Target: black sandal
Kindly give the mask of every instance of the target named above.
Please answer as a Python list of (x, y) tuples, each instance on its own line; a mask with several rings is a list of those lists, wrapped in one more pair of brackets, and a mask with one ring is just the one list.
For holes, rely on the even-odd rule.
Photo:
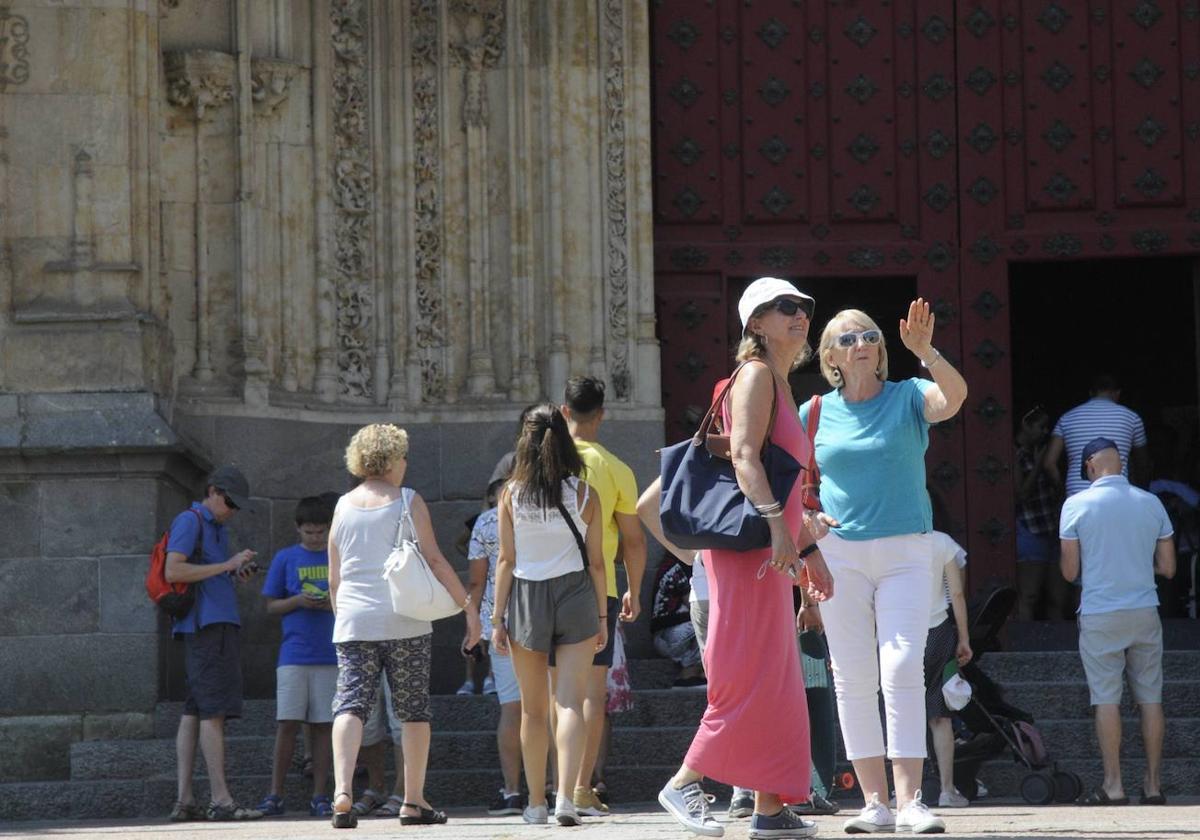
[[(353, 810), (353, 804), (351, 808), (345, 811), (340, 811), (334, 810), (331, 822), (334, 829), (353, 829), (357, 828), (358, 817)], [(340, 797), (345, 797), (353, 803), (353, 797), (349, 793), (341, 792), (334, 795), (335, 804)]]
[(1098, 786), (1091, 793), (1076, 801), (1078, 805), (1089, 807), (1124, 806), (1129, 804), (1129, 798), (1125, 796), (1118, 798), (1111, 798), (1102, 787)]
[(410, 816), (401, 814), (400, 819), (401, 825), (420, 825), (443, 824), (447, 822), (448, 818), (445, 812), (423, 807), (413, 803), (405, 802), (402, 807), (407, 808), (415, 809), (419, 812), (419, 816)]

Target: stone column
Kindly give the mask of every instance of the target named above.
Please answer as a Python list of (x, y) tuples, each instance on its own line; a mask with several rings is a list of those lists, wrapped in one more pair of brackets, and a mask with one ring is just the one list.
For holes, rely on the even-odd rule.
[(468, 350), (467, 393), (473, 397), (491, 397), (497, 395), (490, 337), (490, 259), (489, 230), (490, 226), (488, 152), (489, 112), (486, 75), (503, 56), (505, 40), (505, 0), (451, 0), (450, 11), (458, 30), (451, 44), (451, 52), (464, 69), (463, 128), (466, 138), (466, 222), (468, 234), (469, 345)]
[(168, 103), (189, 113), (193, 120), (195, 197), (194, 208), (194, 263), (196, 298), (196, 354), (192, 374), (197, 382), (204, 384), (213, 380), (209, 307), (208, 240), (205, 197), (208, 193), (208, 163), (203, 146), (203, 125), (213, 117), (213, 112), (232, 99), (236, 62), (229, 54), (212, 51), (188, 51), (164, 53), (164, 72), (166, 76)]
[(336, 400), (338, 391), (337, 372), (335, 300), (336, 294), (333, 277), (332, 242), (332, 186), (328, 162), (330, 158), (330, 89), (332, 82), (333, 51), (330, 0), (313, 0), (311, 21), (313, 64), (311, 76), (314, 168), (313, 175), (313, 199), (316, 210), (314, 215), (317, 258), (317, 312), (314, 389), (322, 402), (331, 403)]

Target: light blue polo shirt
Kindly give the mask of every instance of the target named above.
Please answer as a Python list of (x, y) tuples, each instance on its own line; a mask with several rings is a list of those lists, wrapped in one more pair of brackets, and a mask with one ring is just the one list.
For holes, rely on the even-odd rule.
[[(821, 474), (820, 497), (823, 510), (841, 524), (832, 530), (843, 539), (858, 541), (932, 531), (932, 508), (926, 487), (925, 454), (929, 438), (929, 425), (924, 416), (925, 393), (935, 384), (928, 380), (913, 378), (897, 382), (885, 381), (879, 395), (861, 402), (845, 402), (839, 389), (823, 396), (815, 442), (816, 461)], [(807, 430), (810, 401), (800, 408), (800, 420)]]
[(1062, 509), (1060, 523), (1060, 539), (1080, 542), (1082, 592), (1079, 614), (1095, 614), (1157, 606), (1158, 600), (1153, 571), (1153, 559), (1157, 540), (1173, 536), (1173, 528), (1165, 509), (1157, 497), (1131, 485), (1123, 475), (1100, 477), (1088, 488), (1068, 497)]
[[(173, 634), (194, 633), (206, 626), (217, 623), (229, 623), (240, 626), (235, 585), (230, 574), (220, 574), (192, 585), (196, 595), (195, 605), (188, 614), (173, 624)], [(217, 522), (210, 511), (200, 503), (193, 503), (191, 509), (200, 513), (203, 520), (203, 552), (200, 561), (207, 564), (219, 564), (229, 559), (228, 534), (224, 526)], [(185, 510), (176, 517), (170, 527), (167, 551), (180, 553), (191, 559), (200, 535), (200, 524), (193, 513)]]

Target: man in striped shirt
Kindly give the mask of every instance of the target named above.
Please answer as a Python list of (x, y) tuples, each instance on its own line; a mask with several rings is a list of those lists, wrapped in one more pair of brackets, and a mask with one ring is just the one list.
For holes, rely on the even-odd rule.
[(1060, 467), (1060, 460), (1065, 451), (1067, 462), (1065, 493), (1068, 497), (1088, 487), (1090, 482), (1081, 477), (1081, 453), (1088, 442), (1098, 437), (1109, 438), (1117, 444), (1125, 474), (1135, 484), (1144, 484), (1147, 455), (1147, 439), (1143, 422), (1137, 413), (1119, 404), (1121, 389), (1115, 377), (1102, 373), (1093, 379), (1090, 399), (1063, 414), (1055, 426), (1043, 462), (1047, 474), (1060, 488), (1064, 484)]

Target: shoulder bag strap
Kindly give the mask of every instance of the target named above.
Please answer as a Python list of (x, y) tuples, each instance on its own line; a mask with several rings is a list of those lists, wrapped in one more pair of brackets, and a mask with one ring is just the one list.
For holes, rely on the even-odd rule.
[(586, 546), (583, 538), (564, 504), (560, 500), (557, 505), (558, 510), (566, 522), (576, 542), (581, 558), (583, 571), (587, 571), (588, 565), (588, 558)]
[(200, 512), (195, 509), (196, 508), (187, 508), (192, 514), (196, 516), (198, 523), (198, 535), (197, 542), (189, 561), (196, 564), (198, 556), (200, 562), (203, 562), (204, 524), (204, 519)]
[[(700, 425), (693, 440), (697, 446), (704, 442), (711, 433), (710, 428), (715, 422), (728, 398), (734, 381), (739, 372), (748, 365), (754, 362), (761, 362), (771, 370), (769, 365), (761, 359), (750, 359), (739, 364), (731, 374), (725, 386), (715, 400)], [(778, 393), (778, 384), (772, 370), (772, 405), (768, 427), (760, 451), (764, 454), (770, 444), (776, 417)], [(730, 430), (725, 430), (726, 437)]]
[(397, 524), (397, 530), (394, 545), (395, 548), (399, 548), (403, 541), (403, 528), (406, 520), (410, 528), (411, 540), (417, 547), (420, 551), (419, 541), (416, 533), (415, 524), (412, 518), (410, 504), (410, 500), (414, 491), (409, 488), (401, 488), (402, 511)]
[(806, 430), (810, 445), (810, 454), (807, 471), (805, 486), (813, 497), (817, 497), (819, 493), (820, 474), (816, 459), (815, 448), (815, 439), (817, 434), (822, 405), (822, 396), (818, 394), (811, 398)]

